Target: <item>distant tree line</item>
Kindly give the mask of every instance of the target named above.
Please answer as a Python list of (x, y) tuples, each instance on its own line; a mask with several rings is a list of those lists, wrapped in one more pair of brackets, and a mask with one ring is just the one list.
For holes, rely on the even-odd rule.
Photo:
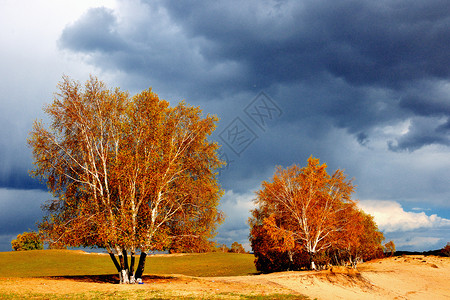
[(443, 248), (435, 250), (423, 251), (396, 251), (395, 254), (396, 256), (403, 255), (426, 255), (424, 256), (432, 255), (446, 257), (450, 257), (450, 242), (447, 242), (446, 246), (443, 247)]
[(219, 244), (213, 241), (209, 241), (202, 243), (189, 243), (181, 240), (176, 243), (173, 243), (169, 249), (168, 249), (170, 253), (200, 253), (213, 252), (236, 253), (249, 253), (244, 249), (243, 245), (237, 242), (233, 242), (229, 248), (226, 244)]
[(230, 248), (229, 248), (224, 244), (217, 246), (216, 250), (220, 252), (240, 253), (247, 253), (247, 252), (241, 244), (235, 241), (235, 242), (232, 243)]

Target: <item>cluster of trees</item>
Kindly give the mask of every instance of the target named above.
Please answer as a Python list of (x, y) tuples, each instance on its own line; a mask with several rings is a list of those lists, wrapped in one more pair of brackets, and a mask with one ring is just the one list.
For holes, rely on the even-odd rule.
[(252, 248), (256, 258), (255, 263), (258, 270), (264, 272), (288, 270), (296, 270), (304, 268), (314, 269), (331, 264), (349, 264), (355, 266), (358, 261), (371, 259), (383, 255), (383, 235), (378, 229), (373, 217), (358, 209), (351, 196), (355, 188), (351, 180), (347, 179), (342, 170), (338, 170), (331, 176), (326, 172), (327, 164), (320, 164), (318, 159), (310, 157), (307, 166), (303, 168), (294, 165), (285, 169), (278, 167), (271, 181), (262, 182), (262, 187), (257, 193), (256, 201), (257, 208), (252, 211), (252, 216), (249, 221), (251, 227), (250, 238)]
[[(33, 151), (35, 166), (32, 174), (46, 183), (55, 198), (45, 206), (46, 215), (39, 228), (45, 241), (55, 246), (106, 248), (120, 275), (122, 283), (134, 282), (142, 276), (148, 251), (172, 249), (179, 252), (188, 249), (200, 251), (210, 247), (209, 239), (214, 236), (217, 224), (222, 221), (223, 215), (217, 208), (222, 191), (216, 179), (216, 169), (223, 164), (217, 154), (218, 145), (206, 139), (214, 130), (218, 120), (216, 116), (203, 115), (201, 109), (182, 102), (173, 108), (149, 89), (132, 97), (119, 89), (108, 89), (104, 83), (93, 77), (83, 85), (64, 76), (53, 103), (43, 109), (52, 123), (47, 127), (41, 122), (36, 121), (28, 141)], [(136, 269), (134, 257), (139, 252), (140, 258)], [(131, 264), (128, 264), (127, 255), (131, 255)]]
[(232, 243), (230, 248), (225, 244), (219, 245), (215, 247), (217, 248), (213, 249), (218, 252), (222, 252), (227, 253), (227, 252), (232, 253), (247, 253), (247, 252), (241, 244), (235, 241), (235, 242)]
[(13, 250), (16, 251), (37, 250), (42, 250), (43, 248), (43, 243), (38, 233), (33, 231), (31, 232), (26, 232), (17, 235), (16, 239), (12, 240), (11, 245)]
[(200, 253), (213, 252), (236, 253), (248, 253), (241, 244), (235, 241), (231, 245), (229, 248), (226, 244), (217, 244), (216, 242), (212, 241), (201, 243), (191, 243), (181, 242), (174, 239), (174, 241), (169, 249), (168, 249), (170, 253)]
[(241, 244), (237, 242), (233, 242), (232, 244), (229, 252), (234, 253), (246, 253), (245, 249), (244, 248)]
[[(50, 248), (71, 247), (99, 247), (107, 250), (120, 275), (121, 283), (136, 282), (142, 276), (147, 253), (156, 250), (168, 250), (172, 252), (207, 252), (216, 247), (210, 240), (215, 234), (216, 227), (223, 219), (223, 214), (217, 209), (222, 191), (217, 182), (215, 170), (223, 165), (217, 154), (218, 145), (207, 140), (217, 125), (217, 117), (209, 115), (204, 116), (199, 108), (181, 102), (173, 108), (149, 89), (132, 97), (119, 89), (111, 90), (95, 77), (91, 77), (84, 86), (64, 76), (53, 103), (43, 109), (52, 123), (47, 127), (41, 122), (35, 122), (28, 141), (33, 151), (35, 167), (31, 174), (45, 182), (55, 198), (47, 203), (44, 208), (47, 213), (39, 227), (41, 235)], [(349, 263), (355, 265), (358, 260), (367, 260), (383, 253), (383, 236), (370, 216), (357, 208), (351, 197), (355, 187), (339, 169), (331, 176), (326, 173), (326, 165), (311, 157), (304, 169), (295, 165), (286, 169), (278, 168), (270, 182), (264, 182), (256, 200), (257, 208), (252, 212), (250, 241), (256, 257), (256, 268), (261, 271), (274, 271), (307, 267), (315, 269), (317, 265)], [(224, 244), (220, 249), (243, 254), (244, 248), (235, 241), (229, 250)], [(396, 250), (393, 243), (386, 246), (392, 252)], [(135, 269), (135, 256), (140, 253), (139, 262)], [(15, 242), (13, 247), (25, 243)]]

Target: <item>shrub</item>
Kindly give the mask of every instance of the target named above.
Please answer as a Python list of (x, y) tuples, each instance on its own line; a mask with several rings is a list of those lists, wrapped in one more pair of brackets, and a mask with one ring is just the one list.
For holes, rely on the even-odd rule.
[(442, 249), (441, 250), (442, 255), (445, 256), (450, 257), (450, 242), (447, 242), (447, 245)]
[(393, 256), (394, 255), (396, 250), (394, 242), (392, 240), (390, 241), (384, 245), (385, 250), (385, 254), (391, 256)]
[(12, 249), (16, 251), (35, 250), (42, 250), (43, 248), (43, 243), (38, 233), (34, 232), (25, 232), (21, 234), (18, 234), (16, 239), (11, 241)]

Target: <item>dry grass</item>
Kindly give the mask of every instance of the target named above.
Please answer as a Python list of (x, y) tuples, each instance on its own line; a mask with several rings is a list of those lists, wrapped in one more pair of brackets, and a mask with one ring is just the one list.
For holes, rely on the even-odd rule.
[[(304, 294), (314, 299), (449, 299), (450, 291), (450, 258), (418, 255), (387, 258), (364, 263), (358, 266), (358, 270), (336, 267), (329, 270), (319, 271), (285, 272), (259, 275), (231, 276), (219, 276), (220, 271), (214, 269), (227, 268), (222, 264), (246, 264), (253, 261), (251, 257), (213, 254), (203, 255), (169, 256), (153, 257), (149, 260), (161, 273), (166, 266), (166, 275), (148, 272), (144, 279), (145, 285), (127, 285), (111, 284), (118, 281), (116, 275), (73, 275), (35, 278), (25, 277), (16, 277), (0, 278), (0, 298), (21, 299), (25, 298), (46, 299), (186, 299), (305, 299)], [(182, 272), (198, 272), (198, 270), (206, 270), (199, 273), (204, 276), (176, 275)], [(249, 275), (253, 272), (243, 267), (241, 271)], [(0, 256), (0, 273), (3, 272), (3, 263)], [(209, 273), (214, 274), (204, 278)]]

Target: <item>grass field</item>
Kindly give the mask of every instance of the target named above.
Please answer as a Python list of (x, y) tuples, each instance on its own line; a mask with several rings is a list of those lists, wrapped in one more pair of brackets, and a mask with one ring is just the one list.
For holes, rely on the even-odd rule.
[[(35, 251), (0, 252), (0, 277), (28, 277), (51, 276), (70, 276), (93, 275), (115, 274), (117, 273), (113, 264), (108, 255), (95, 253), (87, 254), (81, 251), (61, 250), (33, 250)], [(249, 275), (257, 273), (253, 262), (254, 256), (250, 254), (220, 253), (206, 253), (204, 254), (174, 255), (155, 255), (147, 257), (145, 269), (145, 274), (179, 274), (200, 277)]]
[(144, 284), (128, 285), (118, 285), (119, 278), (108, 255), (88, 254), (78, 251), (45, 250), (45, 251), (10, 252), (0, 253), (0, 299), (240, 299), (303, 299), (346, 299), (448, 299), (450, 288), (448, 281), (450, 274), (450, 258), (419, 255), (383, 258), (359, 264), (357, 270), (349, 268), (339, 267), (318, 271), (294, 271), (254, 275), (256, 271), (253, 262), (253, 256), (246, 254), (217, 253), (178, 255), (158, 255), (149, 257), (143, 278)]
[[(264, 284), (243, 283), (235, 283), (222, 278), (235, 278), (232, 276), (243, 276), (256, 274), (253, 254), (218, 253), (167, 255), (153, 255), (147, 257), (144, 275), (145, 285), (124, 286), (110, 283), (117, 283), (118, 279), (117, 273), (108, 255), (69, 250), (33, 250), (35, 251), (0, 252), (0, 299), (159, 299), (301, 299), (308, 299), (300, 294), (292, 295), (282, 290), (267, 292)], [(254, 291), (254, 286), (260, 291)]]

